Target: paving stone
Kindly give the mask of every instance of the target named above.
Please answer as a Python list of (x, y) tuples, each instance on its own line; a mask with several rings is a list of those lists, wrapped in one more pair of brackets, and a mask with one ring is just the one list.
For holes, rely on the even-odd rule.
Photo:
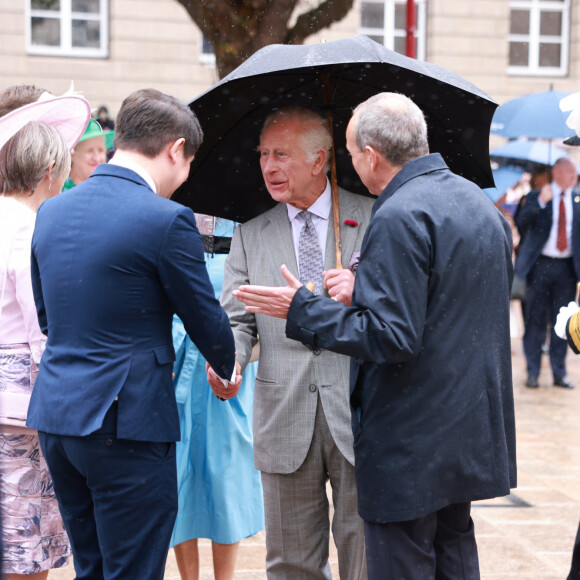
[[(567, 359), (568, 377), (578, 388), (572, 392), (553, 387), (548, 357), (544, 355), (539, 388), (531, 390), (524, 386), (526, 373), (520, 338), (512, 340), (512, 359), (517, 428), (518, 475), (519, 485), (510, 496), (475, 503), (472, 511), (478, 543), (482, 580), (562, 580), (568, 573), (572, 549), (580, 515), (580, 376), (580, 355), (576, 357), (570, 352)], [(242, 541), (235, 578), (241, 580), (265, 580), (265, 534), (261, 533)], [(201, 566), (201, 580), (212, 580), (211, 546), (209, 540), (200, 540)], [(170, 550), (166, 571), (165, 580), (179, 580), (175, 557)], [(53, 571), (49, 574), (49, 580), (73, 580), (74, 573), (72, 566), (66, 569)], [(332, 543), (330, 558), (334, 578), (339, 578), (335, 547)]]

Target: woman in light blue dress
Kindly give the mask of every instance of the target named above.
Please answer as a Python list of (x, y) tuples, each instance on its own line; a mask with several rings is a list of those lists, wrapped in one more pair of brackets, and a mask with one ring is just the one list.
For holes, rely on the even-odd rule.
[[(173, 327), (173, 339), (176, 353), (175, 374), (175, 387), (181, 426), (181, 440), (177, 445), (177, 457), (179, 508), (171, 543), (174, 548), (182, 580), (199, 579), (199, 562), (197, 538), (211, 539), (215, 579), (232, 580), (240, 540), (253, 535), (264, 528), (263, 502), (260, 475), (253, 465), (252, 409), (256, 362), (246, 368), (238, 395), (228, 401), (220, 401), (212, 392), (206, 379), (205, 361), (186, 333), (181, 322), (176, 316)], [(221, 294), (224, 275), (225, 253), (206, 254), (208, 271), (217, 297)], [(214, 233), (217, 248), (220, 238), (231, 238), (235, 226), (234, 222), (217, 218)], [(199, 225), (201, 216), (196, 216)]]

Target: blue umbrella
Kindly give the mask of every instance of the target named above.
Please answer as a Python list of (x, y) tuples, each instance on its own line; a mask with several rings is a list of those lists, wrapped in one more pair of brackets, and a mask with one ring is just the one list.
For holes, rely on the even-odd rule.
[(524, 172), (523, 168), (511, 166), (503, 166), (493, 170), (493, 175), (496, 186), (493, 188), (489, 188), (483, 189), (484, 192), (494, 203), (503, 196), (507, 189), (519, 182)]
[(569, 156), (565, 151), (548, 143), (541, 141), (527, 141), (523, 140), (510, 142), (493, 150), (490, 154), (490, 158), (502, 165), (510, 165), (520, 167), (528, 171), (532, 171), (538, 165), (552, 165), (560, 158)]
[(498, 108), (493, 117), (490, 132), (511, 139), (523, 137), (542, 139), (555, 139), (571, 137), (576, 133), (565, 124), (569, 113), (560, 110), (559, 105), (561, 99), (571, 93), (550, 90), (526, 95), (508, 101)]

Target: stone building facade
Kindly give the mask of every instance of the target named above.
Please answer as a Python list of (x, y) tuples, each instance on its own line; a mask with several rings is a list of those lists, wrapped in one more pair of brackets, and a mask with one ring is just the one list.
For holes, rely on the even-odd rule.
[[(218, 79), (202, 35), (177, 0), (0, 0), (0, 89), (15, 83), (32, 83), (57, 93), (65, 91), (73, 79), (76, 88), (86, 95), (94, 107), (106, 103), (114, 115), (124, 97), (135, 89), (151, 86), (188, 101), (213, 85)], [(416, 0), (418, 8), (418, 57), (449, 69), (471, 81), (500, 103), (515, 96), (548, 89), (567, 91), (580, 91), (580, 0)], [(347, 18), (307, 41), (333, 40), (363, 32), (397, 50), (404, 46), (405, 0), (357, 0)]]

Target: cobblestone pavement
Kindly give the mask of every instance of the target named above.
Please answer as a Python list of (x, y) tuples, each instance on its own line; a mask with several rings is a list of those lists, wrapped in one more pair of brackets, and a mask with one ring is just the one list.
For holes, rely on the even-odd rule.
[[(568, 572), (571, 552), (580, 515), (580, 357), (568, 354), (568, 378), (578, 387), (573, 392), (553, 386), (547, 356), (544, 357), (539, 389), (532, 390), (525, 387), (525, 363), (520, 339), (515, 337), (512, 341), (512, 353), (517, 427), (518, 475), (519, 485), (509, 497), (474, 503), (473, 512), (483, 580), (564, 580)], [(237, 567), (236, 578), (242, 580), (265, 580), (264, 562), (265, 554), (264, 531), (242, 542)], [(201, 580), (213, 579), (210, 541), (200, 539), (201, 567)], [(164, 580), (179, 580), (175, 558), (170, 551)], [(50, 572), (49, 580), (72, 580), (75, 575), (71, 566), (67, 569)], [(332, 545), (331, 562), (334, 577), (338, 579), (336, 553)]]

